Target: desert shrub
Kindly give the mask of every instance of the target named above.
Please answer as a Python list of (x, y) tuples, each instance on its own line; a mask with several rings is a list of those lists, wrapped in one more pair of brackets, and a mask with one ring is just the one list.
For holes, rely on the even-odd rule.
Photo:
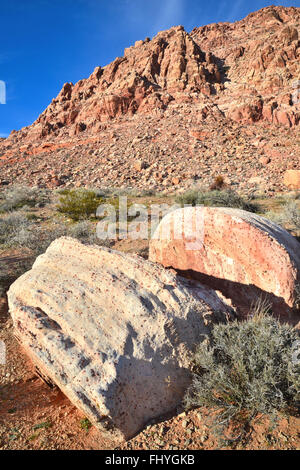
[(186, 205), (189, 204), (193, 206), (199, 205), (221, 207), (228, 207), (241, 209), (252, 212), (257, 212), (258, 208), (256, 204), (251, 201), (247, 201), (242, 197), (235, 192), (231, 190), (223, 190), (201, 191), (191, 190), (181, 195), (176, 198), (176, 202), (182, 205)]
[(84, 243), (89, 244), (94, 244), (110, 246), (110, 241), (98, 239), (96, 235), (96, 226), (86, 220), (78, 222), (69, 226), (59, 223), (53, 224), (43, 227), (18, 212), (15, 212), (0, 218), (0, 244), (5, 248), (25, 248), (31, 252), (36, 256), (45, 251), (52, 241), (63, 236), (69, 236), (79, 240)]
[(70, 228), (70, 234), (74, 236), (74, 238), (80, 239), (83, 238), (89, 238), (91, 234), (92, 228), (91, 223), (90, 223), (87, 221), (82, 221), (77, 223)]
[(289, 201), (284, 208), (283, 213), (282, 215), (284, 220), (286, 220), (286, 225), (289, 225), (296, 230), (300, 230), (300, 205), (295, 201)]
[[(30, 249), (32, 253), (35, 257), (44, 252), (53, 241), (61, 237), (66, 236), (74, 238), (86, 244), (95, 244), (107, 246), (110, 246), (110, 240), (99, 240), (96, 235), (95, 226), (87, 221), (81, 221), (70, 226), (68, 226), (61, 224), (52, 225), (46, 228), (36, 227), (31, 226), (31, 237), (28, 237), (28, 244), (18, 244), (18, 246), (25, 246)], [(15, 241), (20, 240), (16, 236)], [(20, 234), (21, 241), (24, 239)]]
[(81, 242), (88, 245), (97, 245), (107, 247), (111, 247), (114, 243), (114, 241), (109, 239), (102, 239), (97, 237), (96, 229), (96, 225), (93, 224), (88, 221), (82, 221), (77, 223), (70, 227), (69, 227), (67, 235), (73, 238), (77, 239)]
[[(34, 234), (30, 229), (31, 224), (25, 216), (17, 212), (11, 213), (5, 216), (0, 219), (0, 245), (6, 248), (15, 247), (31, 247), (33, 242)], [(1, 259), (0, 280), (0, 295), (3, 295), (6, 290), (14, 280), (30, 268), (33, 260), (29, 253), (23, 253), (23, 256), (19, 259), (11, 259), (9, 258)]]
[(47, 227), (42, 227), (31, 221), (26, 217), (18, 212), (0, 218), (0, 246), (7, 248), (17, 248), (22, 249), (22, 254), (20, 258), (15, 260), (8, 257), (6, 261), (1, 260), (0, 279), (0, 296), (4, 293), (12, 282), (25, 272), (30, 269), (37, 256), (45, 252), (48, 247), (54, 240), (63, 236), (69, 236), (77, 239), (86, 244), (96, 244), (106, 246), (111, 246), (111, 240), (101, 240), (97, 238), (96, 233), (95, 226), (87, 221), (82, 221), (70, 226), (62, 224), (53, 224)]
[(261, 413), (270, 415), (274, 417), (281, 410), (298, 409), (300, 404), (300, 357), (296, 361), (297, 347), (300, 354), (299, 332), (288, 325), (283, 325), (277, 320), (263, 312), (256, 311), (255, 315), (242, 322), (235, 321), (227, 324), (219, 324), (214, 326), (211, 339), (207, 339), (198, 346), (194, 358), (193, 381), (185, 396), (185, 407), (202, 406), (208, 406), (219, 410), (217, 423), (221, 425), (237, 422), (250, 423), (253, 418)]
[(283, 208), (280, 212), (268, 211), (264, 216), (269, 219), (285, 228), (296, 231), (300, 230), (300, 208), (299, 204), (295, 200), (291, 200), (286, 203)]
[(67, 228), (63, 225), (53, 225), (44, 229), (26, 216), (18, 212), (13, 212), (0, 218), (0, 245), (6, 248), (15, 247), (26, 248), (37, 254), (42, 253), (53, 240), (68, 233)]
[(18, 248), (22, 249), (22, 255), (16, 259), (7, 257), (5, 260), (1, 260), (0, 279), (0, 296), (4, 294), (11, 284), (20, 276), (31, 268), (37, 256), (44, 252), (55, 239), (68, 234), (68, 229), (64, 225), (54, 226), (44, 229), (32, 223), (24, 216), (18, 213), (13, 213), (1, 219), (0, 220), (0, 245), (6, 248)]
[(73, 190), (67, 191), (61, 196), (59, 200), (58, 211), (69, 216), (69, 217), (75, 221), (86, 218), (96, 214), (97, 207), (103, 202), (102, 198), (98, 197), (94, 191), (82, 189), (77, 190)]
[(199, 191), (197, 190), (189, 190), (182, 194), (178, 195), (175, 199), (176, 203), (181, 204), (182, 206), (186, 205), (190, 205), (195, 206), (198, 204), (197, 200), (198, 202)]
[(225, 187), (226, 185), (224, 179), (221, 175), (215, 177), (213, 183), (210, 185), (209, 189), (212, 190), (219, 190)]
[(27, 218), (23, 215), (16, 212), (15, 213), (11, 213), (5, 216), (0, 219), (0, 245), (10, 246), (14, 244), (13, 241), (18, 236), (20, 232), (25, 232), (30, 225), (30, 223)]
[(48, 201), (46, 193), (40, 189), (35, 187), (17, 186), (12, 186), (3, 191), (1, 195), (0, 208), (0, 212), (6, 212), (16, 210), (21, 208), (25, 206), (32, 207), (38, 204), (42, 206)]
[(300, 284), (297, 284), (295, 287), (295, 296), (294, 303), (293, 307), (295, 311), (299, 310), (300, 312)]
[(81, 241), (81, 242), (90, 244), (97, 243), (96, 231), (94, 226), (88, 221), (80, 221), (69, 228), (69, 232), (68, 235)]
[(57, 224), (44, 228), (40, 226), (35, 228), (33, 237), (32, 239), (30, 249), (31, 247), (32, 252), (35, 257), (42, 253), (44, 253), (50, 244), (55, 240), (60, 237), (68, 235), (68, 227), (63, 224)]

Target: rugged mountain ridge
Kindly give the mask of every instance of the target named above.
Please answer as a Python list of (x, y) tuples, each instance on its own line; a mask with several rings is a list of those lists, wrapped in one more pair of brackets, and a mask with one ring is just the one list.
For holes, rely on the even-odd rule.
[(218, 67), (211, 59), (211, 54), (205, 54), (187, 32), (180, 26), (160, 33), (152, 40), (139, 41), (133, 46), (125, 49), (123, 57), (117, 57), (115, 61), (103, 68), (97, 67), (88, 79), (81, 80), (74, 85), (70, 83), (65, 83), (60, 93), (51, 103), (32, 126), (24, 130), (25, 139), (33, 137), (37, 139), (43, 138), (49, 135), (57, 136), (66, 133), (72, 136), (84, 131), (97, 132), (100, 123), (127, 114), (132, 115), (136, 113), (149, 113), (158, 109), (165, 109), (171, 102), (184, 100), (188, 101), (198, 100), (198, 95), (205, 96), (213, 93), (213, 83), (221, 83), (221, 74)]
[(236, 120), (264, 120), (276, 124), (282, 124), (290, 126), (299, 124), (299, 107), (297, 102), (299, 97), (296, 91), (300, 86), (299, 80), (300, 34), (299, 26), (300, 20), (300, 8), (269, 7), (248, 15), (245, 19), (233, 24), (227, 23), (211, 25), (194, 29), (191, 35), (204, 51), (213, 50), (215, 55), (223, 62), (227, 70), (226, 79), (230, 82), (226, 89), (226, 93), (230, 99), (226, 103), (226, 99), (222, 100), (220, 106), (226, 115)]
[[(91, 177), (89, 183), (97, 183), (97, 179), (114, 181), (118, 177), (126, 185), (135, 183), (135, 178), (127, 175), (126, 163), (123, 157), (131, 143), (131, 173), (137, 160), (143, 159), (140, 169), (146, 169), (158, 164), (154, 169), (154, 182), (148, 184), (149, 178), (145, 178), (148, 186), (158, 186), (166, 180), (161, 174), (159, 160), (161, 155), (166, 172), (174, 162), (170, 184), (193, 178), (195, 171), (191, 163), (192, 174), (184, 174), (179, 164), (184, 157), (194, 160), (201, 141), (205, 150), (218, 151), (221, 136), (220, 128), (237, 140), (244, 133), (247, 141), (241, 146), (246, 156), (250, 152), (258, 132), (264, 143), (257, 145), (264, 165), (274, 158), (278, 159), (272, 145), (273, 135), (291, 141), (289, 151), (291, 158), (286, 167), (294, 168), (299, 160), (299, 149), (292, 136), (299, 134), (300, 112), (300, 8), (267, 7), (235, 23), (220, 23), (196, 28), (188, 34), (181, 25), (159, 33), (151, 40), (147, 38), (126, 49), (123, 55), (105, 67), (97, 66), (90, 77), (74, 84), (65, 83), (60, 93), (31, 126), (14, 132), (0, 144), (1, 168), (5, 185), (25, 174), (27, 179), (32, 156), (36, 164), (36, 171), (43, 171), (39, 159), (46, 153), (51, 155), (53, 174), (34, 179), (35, 184), (60, 185), (67, 181), (87, 183), (79, 174), (71, 178), (60, 171), (65, 162), (63, 149), (72, 149), (73, 162), (67, 172), (73, 167), (79, 150), (81, 155), (79, 166), (85, 161), (89, 167), (89, 155), (93, 154), (100, 170), (99, 178)], [(197, 175), (205, 178), (205, 171)], [(218, 172), (211, 164), (212, 173)]]

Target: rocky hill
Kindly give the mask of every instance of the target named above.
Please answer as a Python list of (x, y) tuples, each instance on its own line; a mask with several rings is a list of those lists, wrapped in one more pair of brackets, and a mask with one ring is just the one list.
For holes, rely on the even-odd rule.
[(32, 125), (12, 133), (8, 138), (0, 142), (0, 184), (5, 185), (14, 182), (24, 182), (41, 186), (118, 186), (160, 189), (172, 186), (185, 188), (195, 184), (209, 184), (216, 175), (222, 175), (229, 185), (263, 190), (269, 192), (283, 189), (282, 176), (285, 170), (299, 167), (300, 79), (300, 8), (267, 7), (235, 23), (219, 23), (193, 29), (189, 34), (181, 25), (159, 33), (151, 40), (147, 38), (126, 49), (123, 57), (119, 57), (106, 67), (97, 66), (89, 78), (81, 80), (75, 84), (65, 83), (60, 93)]

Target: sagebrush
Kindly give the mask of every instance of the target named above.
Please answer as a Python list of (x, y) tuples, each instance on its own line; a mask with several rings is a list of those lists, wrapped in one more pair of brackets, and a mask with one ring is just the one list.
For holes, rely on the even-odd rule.
[(258, 313), (246, 321), (214, 325), (211, 339), (203, 341), (197, 348), (193, 365), (193, 381), (185, 396), (185, 404), (187, 408), (197, 406), (207, 406), (219, 410), (217, 423), (224, 426), (232, 422), (239, 422), (248, 423), (260, 413), (269, 415), (273, 418), (281, 411), (293, 410), (299, 412), (300, 392), (300, 351), (299, 332), (288, 325), (281, 325), (277, 319), (263, 313)]
[(65, 236), (69, 236), (77, 239), (86, 244), (94, 244), (110, 246), (111, 241), (98, 239), (96, 235), (96, 227), (90, 221), (82, 221), (69, 225), (54, 223), (46, 227), (42, 227), (36, 222), (28, 218), (19, 212), (15, 212), (6, 215), (0, 218), (0, 248), (14, 248), (22, 250), (22, 255), (18, 258), (6, 258), (1, 260), (0, 273), (0, 295), (3, 295), (11, 283), (26, 271), (30, 269), (36, 257), (47, 249), (51, 242), (60, 237)]
[(17, 185), (8, 188), (1, 193), (0, 198), (0, 212), (7, 212), (17, 210), (25, 206), (31, 207), (38, 206), (42, 206), (46, 204), (49, 200), (48, 196), (46, 191), (36, 187), (30, 187)]

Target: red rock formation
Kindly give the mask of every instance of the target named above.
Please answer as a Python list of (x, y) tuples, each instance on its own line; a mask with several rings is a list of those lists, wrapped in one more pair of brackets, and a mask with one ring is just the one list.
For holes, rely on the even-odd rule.
[[(213, 53), (223, 65), (223, 75), (225, 79), (226, 91), (220, 102), (220, 108), (225, 110), (234, 120), (248, 122), (263, 119), (273, 123), (285, 125), (290, 127), (299, 124), (300, 116), (299, 100), (292, 100), (294, 82), (299, 79), (300, 63), (299, 23), (300, 13), (299, 8), (288, 8), (271, 6), (249, 15), (244, 19), (235, 23), (214, 24), (194, 29), (191, 34), (194, 39), (204, 51), (213, 51)], [(260, 109), (263, 104), (263, 113)]]
[(210, 84), (220, 81), (220, 73), (217, 65), (206, 61), (206, 56), (192, 38), (179, 26), (158, 34), (153, 40), (138, 41), (135, 46), (125, 49), (124, 56), (119, 58), (104, 68), (97, 67), (88, 79), (80, 81), (74, 85), (70, 83), (66, 83), (57, 97), (41, 115), (33, 126), (41, 137), (54, 133), (59, 134), (60, 129), (67, 126), (75, 135), (86, 130), (93, 129), (97, 123), (127, 114), (131, 115), (137, 112), (149, 112), (155, 108), (163, 109), (178, 96), (191, 92), (211, 94)]
[(114, 62), (103, 68), (97, 67), (89, 78), (75, 83), (66, 83), (58, 95), (27, 132), (42, 137), (52, 134), (58, 135), (63, 127), (68, 127), (75, 134), (94, 128), (97, 122), (136, 112), (150, 112), (155, 108), (163, 109), (173, 101), (185, 99), (195, 102), (204, 95), (210, 97), (216, 93), (220, 96), (237, 94), (238, 103), (228, 109), (228, 116), (239, 121), (257, 121), (265, 117), (277, 123), (291, 126), (299, 123), (300, 113), (296, 105), (289, 100), (285, 103), (286, 109), (282, 109), (280, 104), (274, 104), (262, 113), (263, 104), (267, 105), (272, 99), (277, 101), (288, 91), (292, 94), (292, 80), (298, 79), (300, 56), (298, 25), (300, 14), (297, 8), (280, 8), (268, 7), (236, 23), (215, 24), (194, 29), (190, 35), (180, 26), (160, 33), (151, 40), (137, 41), (135, 45), (126, 49), (123, 57), (116, 58)]
[[(184, 144), (173, 146), (174, 139), (162, 140), (172, 126), (174, 134), (184, 142), (187, 138), (183, 127), (196, 128), (198, 132), (208, 132), (210, 145), (214, 147), (221, 128), (235, 134), (237, 139), (243, 132), (243, 126), (259, 126), (270, 129), (268, 138), (290, 128), (296, 136), (300, 120), (300, 29), (300, 8), (267, 7), (235, 23), (213, 24), (194, 29), (191, 33), (186, 33), (181, 25), (159, 33), (151, 40), (137, 41), (135, 45), (125, 49), (123, 57), (119, 57), (105, 67), (98, 66), (89, 77), (74, 84), (66, 83), (59, 94), (32, 125), (17, 132), (13, 131), (9, 137), (0, 143), (0, 160), (1, 172), (5, 181), (17, 180), (26, 172), (28, 156), (45, 152), (57, 155), (57, 149), (66, 147), (75, 149), (79, 146), (90, 142), (94, 149), (105, 146), (104, 154), (110, 151), (111, 131), (114, 124), (118, 136), (124, 136), (122, 155), (127, 141), (126, 129), (132, 129), (131, 134), (147, 133), (148, 129), (147, 118), (158, 127), (152, 142), (163, 148), (162, 153), (177, 156)], [(195, 146), (188, 143), (183, 153), (193, 155)], [(25, 165), (14, 173), (11, 164), (23, 161)], [(257, 129), (248, 129), (250, 140), (256, 136)], [(135, 156), (130, 157), (126, 159), (133, 162)], [(6, 170), (2, 161), (7, 161)], [(84, 147), (80, 158), (84, 157)], [(126, 174), (125, 180), (132, 178)], [(136, 151), (146, 152), (144, 148)], [(215, 126), (212, 132), (209, 126)]]

